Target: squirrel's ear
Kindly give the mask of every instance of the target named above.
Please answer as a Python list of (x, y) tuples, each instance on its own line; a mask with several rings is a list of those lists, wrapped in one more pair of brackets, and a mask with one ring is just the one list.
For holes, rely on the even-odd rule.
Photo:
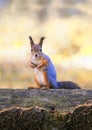
[(34, 42), (31, 36), (29, 36), (31, 47), (34, 43)]
[(43, 41), (45, 38), (46, 37), (41, 37), (40, 40), (39, 45), (41, 45), (42, 47)]

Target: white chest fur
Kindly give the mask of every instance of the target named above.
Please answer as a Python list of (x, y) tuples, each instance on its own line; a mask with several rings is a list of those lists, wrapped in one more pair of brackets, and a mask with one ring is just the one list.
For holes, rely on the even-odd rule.
[(43, 74), (43, 70), (40, 70), (36, 68), (34, 69), (36, 78), (39, 82), (41, 85), (45, 85), (45, 78)]
[(37, 65), (41, 64), (41, 61), (37, 59), (33, 59), (31, 60), (32, 62), (33, 63)]

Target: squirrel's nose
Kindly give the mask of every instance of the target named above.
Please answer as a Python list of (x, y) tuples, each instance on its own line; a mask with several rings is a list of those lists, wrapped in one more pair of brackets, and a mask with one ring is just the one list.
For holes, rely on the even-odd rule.
[(37, 57), (37, 54), (35, 54), (35, 57)]

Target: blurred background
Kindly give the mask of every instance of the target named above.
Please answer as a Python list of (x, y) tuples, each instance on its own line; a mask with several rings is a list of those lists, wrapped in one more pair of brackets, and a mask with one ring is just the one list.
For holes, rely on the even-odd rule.
[(57, 81), (65, 80), (72, 81), (78, 83), (83, 88), (88, 89), (92, 89), (92, 0), (17, 0), (0, 0), (0, 88), (26, 88), (31, 85), (34, 85), (33, 74), (33, 70), (29, 67), (30, 53), (30, 44), (28, 38), (30, 34), (33, 38), (35, 43), (38, 43), (41, 36), (46, 36), (46, 39), (44, 40), (43, 49), (44, 53), (50, 56), (55, 66), (57, 73)]

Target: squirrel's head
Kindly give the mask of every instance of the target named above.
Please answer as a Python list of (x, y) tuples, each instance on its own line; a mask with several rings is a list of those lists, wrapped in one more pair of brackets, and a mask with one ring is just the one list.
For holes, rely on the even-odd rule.
[(31, 47), (31, 55), (35, 58), (39, 58), (41, 56), (42, 52), (42, 47), (43, 41), (45, 38), (46, 37), (41, 37), (40, 40), (41, 41), (37, 44), (35, 44), (31, 36), (29, 36)]

